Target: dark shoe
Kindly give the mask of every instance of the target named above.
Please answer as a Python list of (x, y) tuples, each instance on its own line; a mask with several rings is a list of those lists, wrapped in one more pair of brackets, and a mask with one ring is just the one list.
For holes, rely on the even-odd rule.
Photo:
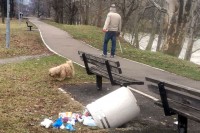
[(110, 58), (114, 58), (114, 55), (110, 55)]

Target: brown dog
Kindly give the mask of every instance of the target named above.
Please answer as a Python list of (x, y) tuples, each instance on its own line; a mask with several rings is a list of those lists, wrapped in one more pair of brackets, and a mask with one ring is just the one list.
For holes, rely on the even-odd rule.
[(66, 78), (70, 78), (74, 77), (75, 73), (73, 63), (70, 59), (69, 61), (65, 61), (67, 62), (56, 67), (50, 68), (49, 70), (49, 74), (50, 76), (55, 78), (60, 81), (64, 80)]

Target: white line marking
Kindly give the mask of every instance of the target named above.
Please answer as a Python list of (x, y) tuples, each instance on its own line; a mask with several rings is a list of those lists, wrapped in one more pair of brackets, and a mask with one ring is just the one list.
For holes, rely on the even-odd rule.
[(160, 100), (156, 98), (147, 94), (137, 90), (129, 86), (127, 88), (137, 93), (142, 95), (155, 101), (156, 101)]
[[(72, 60), (70, 59), (65, 57), (51, 49), (46, 43), (42, 35), (42, 33), (40, 29), (38, 28), (41, 38), (46, 47), (52, 52), (59, 56), (60, 56), (69, 60)], [(73, 63), (74, 63), (84, 68), (86, 67), (82, 65), (76, 62), (75, 63), (72, 59)]]
[(61, 88), (58, 88), (58, 90), (65, 94), (67, 94), (67, 92)]

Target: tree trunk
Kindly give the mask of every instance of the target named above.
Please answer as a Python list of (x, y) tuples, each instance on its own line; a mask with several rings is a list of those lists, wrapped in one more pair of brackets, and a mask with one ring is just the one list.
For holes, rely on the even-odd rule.
[(156, 48), (156, 51), (160, 51), (161, 43), (162, 45), (163, 33), (163, 25), (164, 27), (163, 19), (163, 15), (161, 12), (161, 16), (159, 17), (161, 17), (160, 22), (160, 27), (159, 31), (158, 40)]
[(139, 16), (139, 12), (137, 9), (136, 13), (137, 11), (134, 21), (134, 27), (132, 33), (133, 36), (134, 34), (134, 40), (133, 45), (134, 47), (139, 49), (139, 20), (140, 20)]
[(139, 49), (139, 29), (138, 26), (135, 30), (135, 35), (134, 44), (137, 49)]
[(191, 15), (191, 19), (189, 20), (191, 20), (189, 28), (190, 33), (189, 38), (189, 39), (185, 55), (184, 59), (190, 61), (192, 53), (192, 51), (194, 40), (194, 35), (195, 21), (197, 17), (197, 13), (195, 16), (194, 13), (195, 9), (196, 11), (197, 1), (193, 1), (192, 4)]
[(38, 0), (37, 7), (37, 16), (39, 19), (40, 15), (40, 0)]
[[(155, 16), (152, 21), (152, 29), (151, 33), (148, 44), (146, 48), (146, 50), (151, 51), (151, 50), (153, 43), (153, 42), (155, 38), (156, 29), (157, 25), (157, 20), (156, 22)], [(154, 14), (156, 14), (156, 10), (155, 9)]]
[(14, 5), (15, 7), (14, 0), (11, 0), (10, 3), (10, 15), (11, 19), (15, 16)]
[(102, 0), (98, 0), (98, 4), (99, 8), (98, 8), (97, 21), (97, 27), (101, 27), (102, 25), (102, 19), (103, 9), (102, 5), (103, 1)]
[(84, 24), (87, 25), (89, 24), (89, 0), (86, 0), (86, 5), (85, 18)]
[[(179, 7), (177, 11), (173, 12), (173, 14), (170, 20), (170, 25), (168, 29), (167, 36), (164, 44), (162, 48), (162, 50), (164, 53), (178, 57), (180, 53), (182, 48), (182, 44), (184, 40), (184, 36), (187, 30), (187, 26), (190, 12), (191, 6), (192, 1), (190, 0), (179, 0)], [(172, 5), (169, 3), (170, 6), (174, 6)]]
[(139, 1), (135, 0), (130, 1), (124, 0), (123, 1), (121, 4), (121, 8), (120, 6), (119, 8), (122, 13), (122, 21), (123, 19), (122, 27), (122, 31), (124, 29), (127, 24), (128, 21), (131, 15), (134, 11), (138, 9), (139, 5)]
[(6, 0), (2, 0), (1, 3), (1, 9), (2, 19), (2, 23), (5, 23), (5, 13), (6, 7), (5, 9), (6, 4)]
[(59, 16), (59, 23), (62, 23), (63, 25), (63, 7), (64, 1), (63, 0), (59, 0), (59, 10), (58, 8)]
[[(160, 18), (160, 22), (159, 31), (158, 40), (156, 48), (156, 51), (160, 51), (161, 46), (163, 38), (164, 32), (163, 34), (164, 30), (163, 31), (164, 27), (163, 29), (164, 25), (164, 15), (161, 11), (159, 18)], [(162, 1), (161, 3), (161, 7), (164, 7), (166, 3), (164, 2), (166, 1)]]

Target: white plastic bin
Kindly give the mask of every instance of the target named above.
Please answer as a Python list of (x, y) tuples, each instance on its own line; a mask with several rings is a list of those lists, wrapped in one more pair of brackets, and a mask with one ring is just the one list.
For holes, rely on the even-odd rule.
[(122, 87), (114, 91), (87, 105), (86, 107), (91, 114), (96, 124), (99, 128), (115, 128), (120, 126), (128, 122), (133, 119), (139, 114), (140, 110), (139, 106), (137, 105), (137, 101), (135, 98), (135, 97), (129, 89), (125, 87)]

